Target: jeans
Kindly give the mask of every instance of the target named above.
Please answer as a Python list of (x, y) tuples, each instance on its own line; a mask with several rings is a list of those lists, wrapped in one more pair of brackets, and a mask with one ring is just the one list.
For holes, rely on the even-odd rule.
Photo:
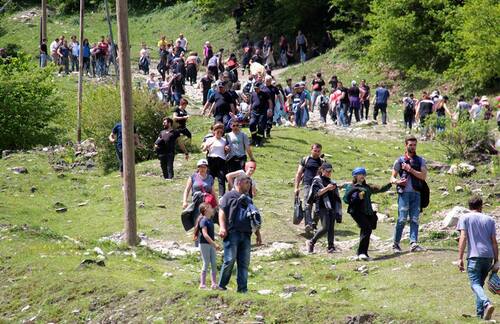
[(361, 100), (361, 104), (360, 115), (361, 119), (365, 119), (368, 120), (369, 112), (370, 101), (368, 100)]
[(404, 192), (398, 195), (398, 218), (395, 229), (394, 239), (394, 243), (399, 244), (407, 218), (411, 219), (410, 220), (410, 243), (417, 243), (418, 241), (419, 216), (420, 212), (420, 192)]
[(214, 179), (218, 178), (218, 193), (221, 198), (225, 193), (226, 173), (227, 175), (226, 165), (226, 161), (223, 159), (219, 157), (212, 157), (208, 156), (207, 159), (208, 163), (209, 173)]
[(303, 63), (306, 61), (306, 49), (304, 45), (299, 45), (300, 58), (300, 62)]
[(182, 93), (179, 91), (173, 91), (172, 94), (172, 98), (174, 102), (174, 103), (176, 106), (180, 105), (180, 100), (182, 97)]
[(382, 122), (383, 124), (387, 124), (387, 104), (385, 103), (375, 103), (374, 110), (374, 114), (373, 116), (374, 120), (377, 120), (378, 112), (380, 109), (382, 116)]
[(318, 230), (310, 242), (314, 245), (320, 237), (321, 238), (325, 234), (327, 234), (328, 249), (334, 248), (334, 231), (335, 219), (334, 210), (325, 209), (321, 208), (317, 213), (321, 219), (322, 227), (319, 231)]
[(307, 200), (311, 186), (312, 185), (308, 185), (304, 184), (303, 188), (303, 192), (304, 196), (303, 195), (304, 215), (304, 225), (309, 225), (313, 227), (315, 227), (315, 222), (313, 218), (312, 212), (313, 204), (307, 204)]
[(79, 57), (77, 56), (73, 56), (72, 54), (71, 59), (71, 70), (72, 72), (77, 71), (78, 73), (79, 69)]
[(118, 160), (119, 164), (119, 169), (122, 174), (123, 172), (123, 151), (121, 146), (119, 147), (115, 145), (115, 150), (116, 156)]
[(473, 257), (468, 259), (467, 266), (467, 271), (471, 286), (472, 290), (476, 296), (476, 313), (478, 317), (483, 318), (485, 308), (490, 302), (487, 297), (483, 288), (486, 278), (493, 263), (493, 258), (485, 258)]
[(164, 179), (173, 179), (174, 175), (174, 162), (175, 154), (172, 152), (159, 156), (160, 163)]
[(316, 105), (317, 98), (321, 95), (321, 91), (319, 91), (313, 90), (312, 93), (311, 100), (312, 104), (311, 111), (313, 112)]
[(342, 126), (345, 127), (349, 126), (348, 125), (347, 115), (348, 105), (345, 103), (339, 103), (341, 104), (337, 107), (339, 108), (338, 110), (339, 114), (338, 116)]
[(105, 57), (101, 55), (102, 56), (98, 56), (97, 61), (96, 73), (98, 77), (101, 77), (105, 75), (106, 73), (106, 68)]
[(237, 231), (230, 231), (223, 242), (224, 250), (224, 255), (219, 284), (219, 287), (225, 289), (230, 280), (235, 261), (237, 263), (237, 291), (243, 293), (247, 292), (248, 270), (250, 259), (251, 237), (251, 233), (244, 233)]
[(46, 67), (48, 59), (48, 55), (46, 54), (40, 54), (40, 67)]

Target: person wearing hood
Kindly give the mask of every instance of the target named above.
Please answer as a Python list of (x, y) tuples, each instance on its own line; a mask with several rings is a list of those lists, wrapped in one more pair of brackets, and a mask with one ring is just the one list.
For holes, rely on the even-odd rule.
[(370, 260), (368, 253), (368, 251), (372, 230), (376, 229), (378, 219), (376, 213), (372, 208), (371, 195), (374, 194), (387, 191), (391, 188), (391, 182), (381, 187), (367, 184), (366, 179), (367, 174), (365, 169), (361, 167), (357, 167), (352, 172), (353, 179), (351, 184), (347, 185), (343, 199), (343, 200), (348, 206), (348, 212), (355, 221), (360, 229), (360, 242), (357, 251), (357, 260)]
[(335, 252), (334, 241), (334, 229), (335, 221), (340, 223), (342, 219), (342, 207), (337, 184), (331, 179), (331, 175), (333, 168), (330, 163), (324, 162), (320, 167), (317, 175), (313, 180), (310, 191), (308, 196), (307, 203), (315, 203), (315, 211), (321, 220), (322, 228), (314, 235), (312, 239), (306, 242), (309, 253), (314, 253), (314, 247), (319, 238), (326, 234), (328, 243), (327, 252), (331, 253)]

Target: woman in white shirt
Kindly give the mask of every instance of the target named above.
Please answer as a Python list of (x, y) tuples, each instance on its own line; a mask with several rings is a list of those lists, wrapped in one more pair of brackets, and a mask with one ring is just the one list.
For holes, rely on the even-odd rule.
[(214, 136), (210, 138), (204, 143), (202, 145), (202, 151), (208, 152), (207, 157), (209, 170), (209, 174), (218, 179), (218, 190), (219, 198), (223, 196), (225, 192), (226, 174), (227, 173), (226, 166), (226, 156), (230, 149), (226, 141), (223, 137), (224, 131), (224, 127), (222, 123), (216, 123), (213, 128), (213, 132)]

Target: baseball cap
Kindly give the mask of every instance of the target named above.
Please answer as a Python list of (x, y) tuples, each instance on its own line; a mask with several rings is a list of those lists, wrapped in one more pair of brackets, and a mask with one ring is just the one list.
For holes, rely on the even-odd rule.
[(205, 165), (206, 166), (208, 166), (208, 163), (206, 159), (200, 159), (197, 163), (197, 167)]

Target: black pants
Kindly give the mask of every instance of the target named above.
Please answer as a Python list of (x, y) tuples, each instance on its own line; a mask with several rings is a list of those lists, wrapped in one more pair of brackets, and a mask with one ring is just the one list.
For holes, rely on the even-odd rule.
[(412, 127), (414, 120), (415, 111), (413, 110), (406, 110), (405, 108), (404, 114), (404, 118), (405, 128), (409, 127), (410, 131), (412, 128)]
[(174, 160), (175, 154), (173, 153), (165, 153), (167, 154), (157, 156), (159, 157), (159, 158), (163, 176), (166, 179), (172, 179), (174, 176)]
[(188, 138), (191, 139), (192, 137), (192, 135), (190, 131), (185, 127), (180, 127), (176, 129), (180, 132), (179, 133), (184, 135)]
[(328, 115), (329, 107), (330, 106), (326, 105), (321, 106), (320, 104), (320, 108), (319, 110), (320, 114), (320, 118), (321, 122), (326, 123), (327, 115)]
[(360, 111), (359, 113), (360, 108), (359, 107), (355, 107), (351, 106), (349, 108), (349, 112), (348, 121), (349, 125), (351, 124), (352, 120), (353, 113), (354, 113), (356, 121), (357, 122), (361, 121), (360, 120)]
[(368, 255), (368, 250), (370, 241), (370, 237), (372, 232), (372, 224), (370, 219), (365, 215), (353, 215), (352, 217), (360, 228), (360, 241), (357, 252), (357, 255), (363, 254)]
[(244, 167), (247, 160), (247, 157), (245, 156), (234, 156), (227, 161), (227, 172), (230, 173), (239, 170), (244, 170)]
[(363, 118), (367, 120), (369, 115), (369, 111), (370, 101), (368, 100), (361, 100), (361, 103), (360, 116), (362, 120)]
[(207, 157), (209, 172), (209, 173), (214, 179), (218, 178), (218, 194), (221, 198), (224, 195), (225, 191), (225, 186), (227, 170), (226, 167), (226, 161), (223, 159), (219, 157)]
[(214, 66), (209, 66), (208, 69), (208, 71), (212, 72), (213, 77), (214, 75), (215, 80), (218, 80), (219, 76), (219, 72), (218, 67)]
[(249, 127), (254, 144), (262, 144), (262, 140), (267, 126), (267, 116), (264, 112), (264, 114), (258, 114), (252, 111), (251, 118), (249, 123)]
[(194, 64), (188, 64), (186, 70), (186, 75), (187, 81), (189, 81), (191, 86), (192, 85), (195, 84), (197, 79), (197, 74), (196, 65)]
[(119, 147), (115, 145), (115, 150), (116, 156), (118, 160), (119, 164), (119, 169), (122, 174), (123, 172), (123, 153), (122, 146)]
[(387, 104), (377, 103), (376, 103), (374, 107), (374, 112), (373, 116), (374, 120), (377, 120), (377, 118), (379, 110), (381, 111), (382, 117), (382, 122), (383, 124), (387, 124)]
[(320, 238), (325, 234), (327, 234), (328, 249), (334, 248), (334, 227), (335, 223), (334, 210), (323, 209), (319, 209), (317, 213), (321, 220), (322, 227), (314, 236), (311, 241), (312, 244), (315, 244), (318, 240)]
[(203, 96), (202, 104), (205, 105), (208, 99), (208, 93), (209, 89), (207, 88), (208, 89), (204, 89), (202, 90)]

